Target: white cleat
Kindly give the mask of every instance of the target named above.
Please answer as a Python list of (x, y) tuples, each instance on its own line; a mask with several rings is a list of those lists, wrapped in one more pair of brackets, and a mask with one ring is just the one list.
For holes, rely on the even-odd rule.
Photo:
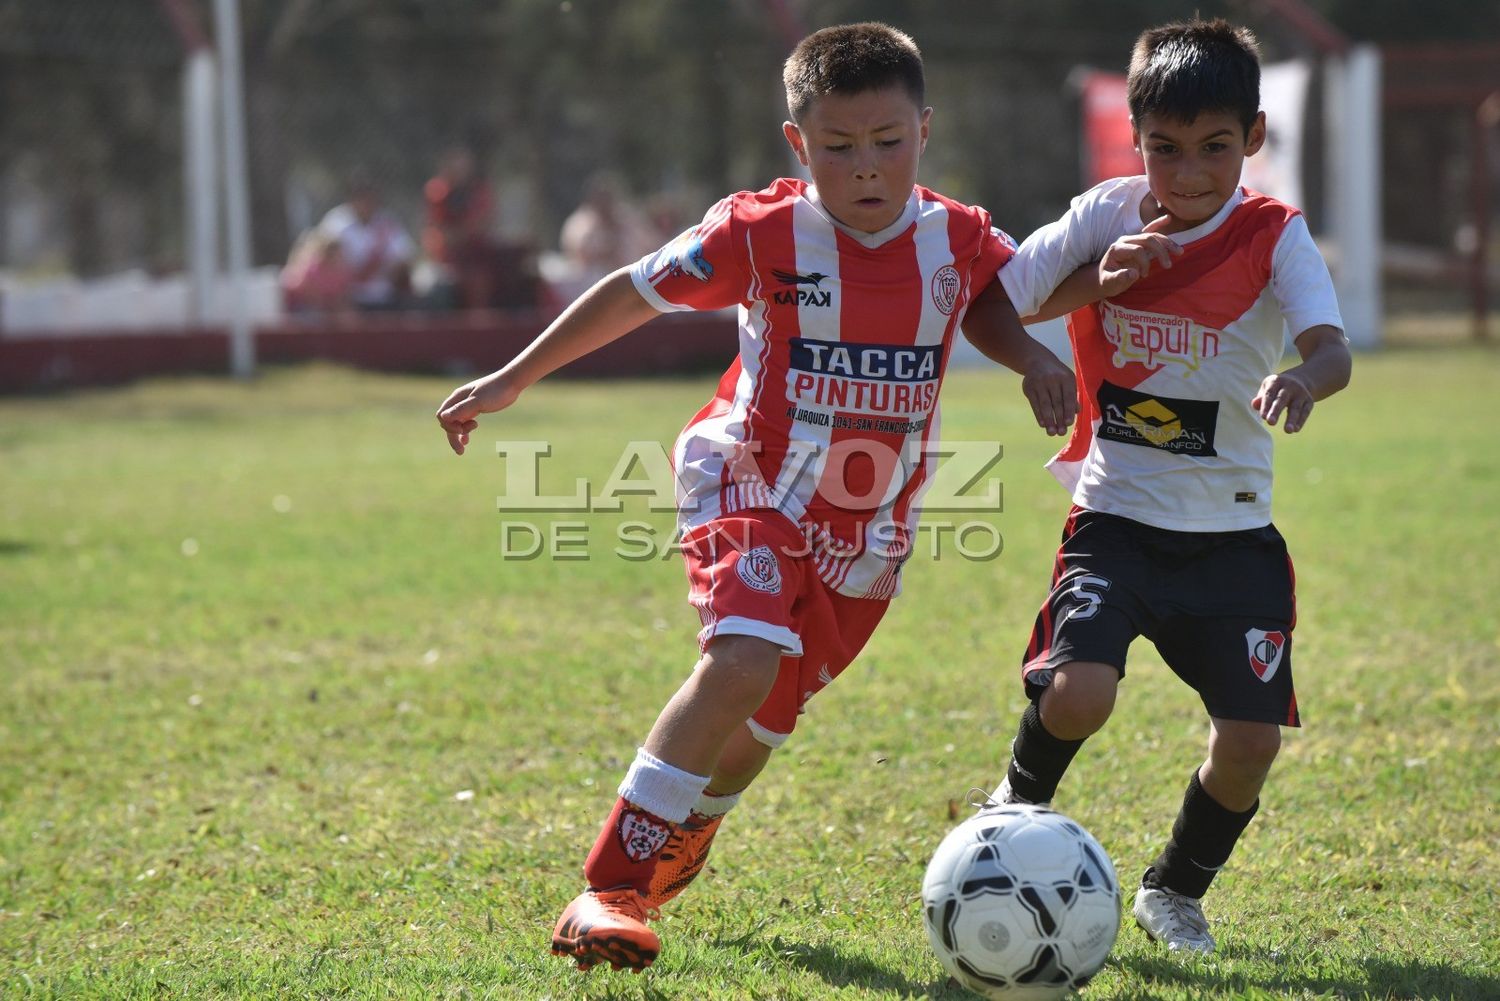
[(1034, 803), (1017, 795), (1011, 787), (1007, 776), (993, 793), (986, 793), (980, 788), (971, 789), (970, 804), (982, 813), (995, 810), (1005, 806), (1016, 805), (1028, 805), (1051, 810), (1051, 801)]
[(1209, 931), (1208, 922), (1198, 899), (1164, 889), (1141, 887), (1137, 893), (1133, 908), (1135, 920), (1151, 939), (1164, 943), (1170, 952), (1212, 953), (1217, 945)]
[(1035, 802), (1021, 797), (1015, 793), (1011, 786), (1007, 775), (990, 798), (997, 803), (1007, 805), (1015, 804), (1032, 805), (1051, 809), (1051, 800)]

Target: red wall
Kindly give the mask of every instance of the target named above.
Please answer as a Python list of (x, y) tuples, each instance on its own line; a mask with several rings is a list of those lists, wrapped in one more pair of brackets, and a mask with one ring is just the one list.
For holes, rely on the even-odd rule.
[[(546, 326), (547, 315), (472, 311), (468, 313), (363, 315), (350, 320), (288, 323), (255, 331), (258, 364), (282, 364), (320, 359), (375, 370), (455, 374), (493, 370), (516, 355)], [(75, 334), (29, 340), (0, 340), (0, 392), (20, 392), (114, 384), (147, 377), (189, 373), (228, 374), (229, 340), (223, 328), (173, 329), (122, 334)], [(724, 370), (738, 350), (733, 315), (684, 313), (661, 316), (635, 332), (566, 367), (562, 374), (581, 377), (609, 377)]]

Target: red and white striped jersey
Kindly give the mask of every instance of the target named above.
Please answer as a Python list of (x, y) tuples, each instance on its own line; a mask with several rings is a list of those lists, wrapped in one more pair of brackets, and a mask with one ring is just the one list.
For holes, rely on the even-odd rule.
[(855, 597), (888, 598), (898, 593), (900, 567), (909, 554), (918, 519), (918, 502), (937, 462), (925, 446), (938, 440), (938, 394), (953, 337), (971, 300), (993, 280), (1015, 250), (1013, 240), (992, 226), (988, 213), (916, 187), (897, 222), (875, 235), (849, 229), (827, 215), (810, 184), (782, 178), (760, 192), (741, 192), (719, 201), (698, 225), (634, 266), (631, 276), (639, 293), (660, 311), (738, 307), (740, 351), (711, 400), (688, 424), (675, 445), (679, 523), (684, 530), (745, 509), (775, 509), (804, 527), (820, 577), (837, 592)]
[[(1317, 325), (1343, 326), (1329, 273), (1297, 209), (1241, 187), (1209, 221), (1170, 237), (1184, 248), (1170, 269), (1158, 269), (1120, 295), (1074, 312), (1068, 322), (1078, 380), (1080, 415), (1068, 444), (1047, 466), (1084, 509), (1114, 514), (1165, 529), (1189, 532), (1229, 531), (1266, 526), (1271, 520), (1273, 435), (1250, 405), (1263, 379), (1278, 369), (1288, 329), (1295, 336)], [(1076, 198), (1068, 215), (1028, 236), (1001, 280), (1020, 314), (1034, 312), (1064, 278), (1083, 264), (1097, 261), (1117, 237), (1141, 230), (1140, 206), (1149, 190), (1145, 176), (1108, 180)]]

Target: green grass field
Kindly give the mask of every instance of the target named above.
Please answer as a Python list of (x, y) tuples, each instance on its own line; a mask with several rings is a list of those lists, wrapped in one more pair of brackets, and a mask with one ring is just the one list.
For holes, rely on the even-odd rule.
[[(945, 391), (945, 438), (1003, 441), (1003, 554), (988, 562), (917, 557), (897, 604), (860, 662), (822, 697), (723, 829), (710, 872), (666, 912), (662, 960), (646, 974), (580, 973), (545, 952), (554, 916), (580, 887), (579, 867), (637, 744), (694, 659), (696, 622), (678, 559), (628, 562), (613, 555), (615, 527), (626, 518), (671, 524), (639, 503), (589, 518), (590, 560), (502, 560), (498, 438), (553, 441), (542, 484), (564, 494), (577, 476), (603, 481), (627, 440), (670, 440), (714, 380), (545, 384), (480, 430), (469, 456), (451, 456), (430, 415), (452, 382), (301, 367), (244, 386), (204, 378), (0, 404), (0, 996), (76, 998), (332, 997), (630, 999), (960, 998), (926, 947), (917, 901), (923, 867), (970, 787), (996, 783), (1022, 701), (1016, 666), (1047, 579), (1067, 498), (1039, 466), (1052, 445), (1030, 423), (1014, 377), (994, 371), (956, 372)], [(1354, 388), (1318, 409), (1304, 435), (1279, 438), (1277, 519), (1297, 560), (1300, 607), (1296, 669), (1306, 729), (1289, 733), (1258, 817), (1206, 903), (1222, 948), (1206, 961), (1170, 959), (1128, 923), (1088, 998), (1500, 998), (1500, 458), (1488, 405), (1500, 399), (1500, 357), (1491, 351), (1402, 349), (1357, 359)], [(1207, 735), (1201, 706), (1140, 643), (1112, 723), (1083, 750), (1056, 803), (1103, 841), (1129, 887), (1159, 848)]]

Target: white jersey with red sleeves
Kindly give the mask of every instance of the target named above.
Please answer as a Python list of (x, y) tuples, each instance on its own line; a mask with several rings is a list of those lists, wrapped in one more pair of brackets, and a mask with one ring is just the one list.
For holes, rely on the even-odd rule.
[(849, 229), (829, 216), (808, 183), (783, 178), (762, 191), (736, 193), (710, 208), (702, 223), (635, 265), (631, 275), (640, 294), (661, 311), (738, 307), (740, 351), (713, 398), (684, 429), (675, 446), (679, 523), (685, 530), (746, 509), (776, 509), (805, 529), (821, 579), (844, 595), (873, 598), (893, 597), (917, 526), (918, 502), (936, 464), (937, 399), (951, 343), (968, 303), (990, 283), (1015, 250), (1010, 238), (992, 227), (988, 213), (916, 187), (898, 220), (878, 234)]
[[(1260, 527), (1271, 523), (1272, 434), (1250, 405), (1263, 379), (1278, 369), (1288, 328), (1294, 336), (1320, 324), (1343, 328), (1330, 276), (1297, 209), (1241, 187), (1211, 220), (1171, 238), (1184, 248), (1168, 270), (1159, 268), (1121, 295), (1074, 312), (1068, 322), (1078, 380), (1080, 415), (1069, 443), (1047, 466), (1083, 508), (1117, 515), (1165, 529), (1194, 532), (1226, 531)], [(1141, 230), (1140, 205), (1149, 192), (1145, 176), (1109, 180), (1078, 197), (1067, 215), (1029, 237), (1000, 278), (1022, 316), (1035, 311), (1072, 270), (1098, 260), (1117, 237)]]

